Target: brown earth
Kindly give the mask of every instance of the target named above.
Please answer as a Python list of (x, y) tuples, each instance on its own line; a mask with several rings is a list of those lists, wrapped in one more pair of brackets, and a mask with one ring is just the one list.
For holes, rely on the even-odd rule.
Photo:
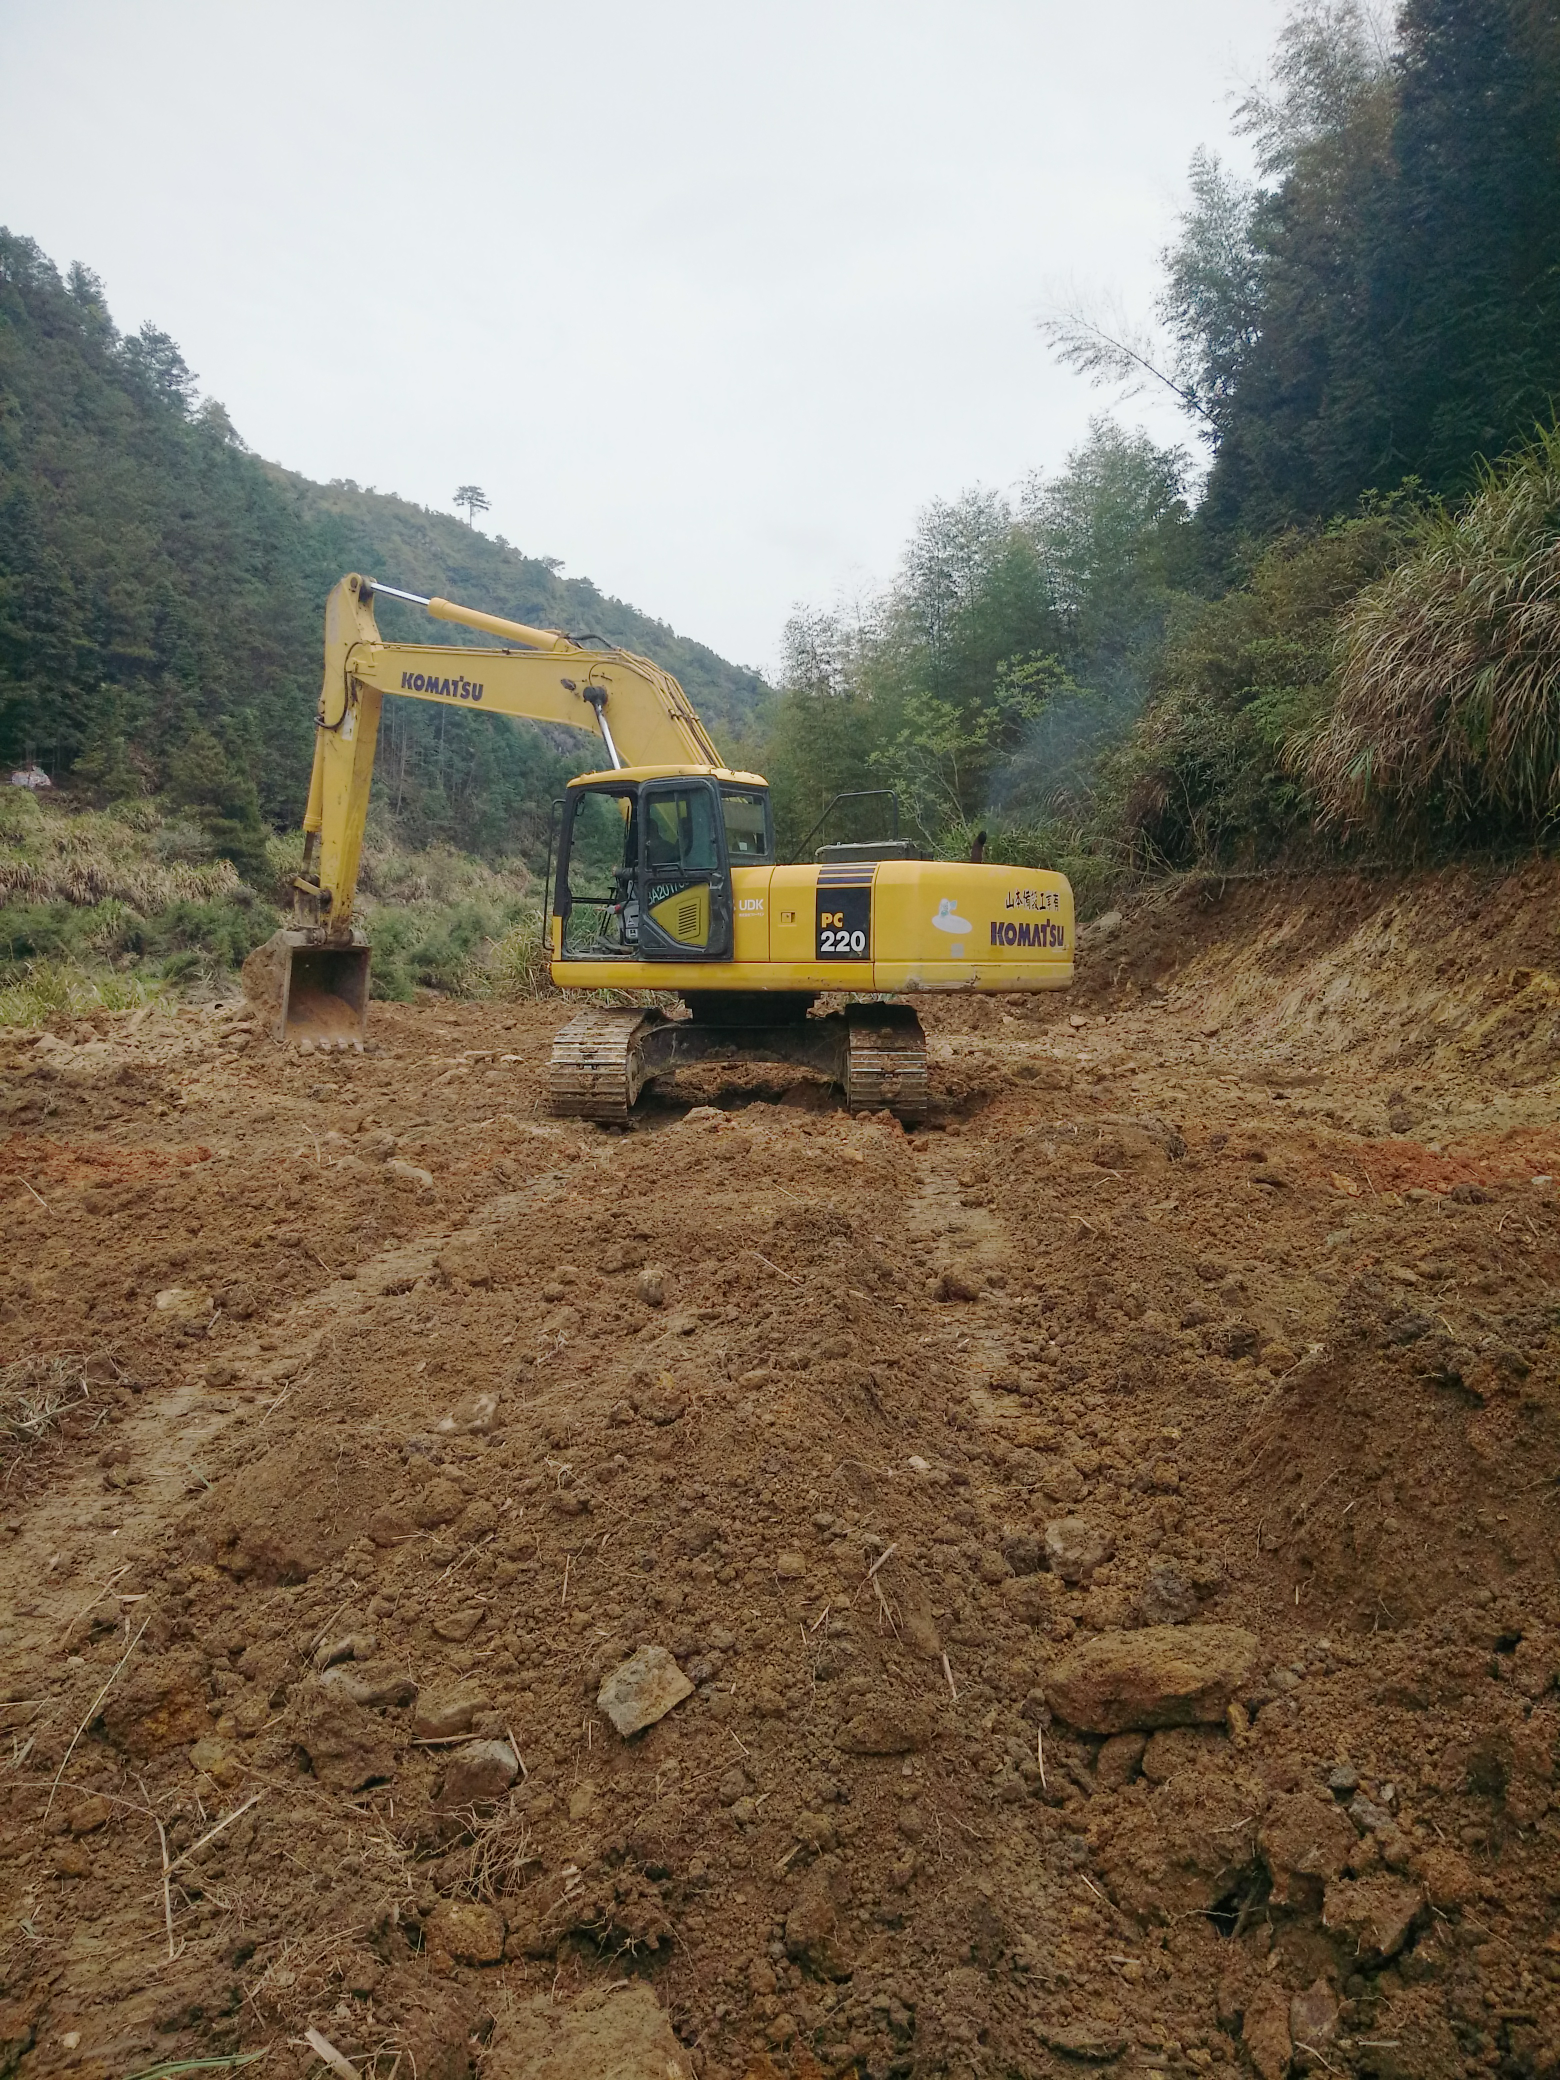
[[(0, 1048), (3, 1384), (0, 1530), (0, 2071), (96, 2080), (254, 2052), (262, 2076), (324, 2073), (308, 2028), (365, 2076), (994, 2076), (1307, 2071), (1402, 2076), (1560, 2072), (1560, 1581), (1559, 875), (1537, 868), (1398, 885), (1340, 880), (1181, 886), (1089, 931), (1072, 998), (931, 1004), (936, 1118), (913, 1138), (774, 1073), (685, 1078), (623, 1135), (545, 1118), (542, 1066), (562, 1005), (374, 1007), (370, 1057), (282, 1056), (245, 1031), (241, 1008), (99, 1020)], [(692, 1690), (626, 1739), (595, 1704), (601, 1680), (644, 1646), (673, 1655)], [(21, 1395), (61, 1402), (46, 1434), (17, 1431)], [(685, 1686), (653, 1655), (664, 1704)]]

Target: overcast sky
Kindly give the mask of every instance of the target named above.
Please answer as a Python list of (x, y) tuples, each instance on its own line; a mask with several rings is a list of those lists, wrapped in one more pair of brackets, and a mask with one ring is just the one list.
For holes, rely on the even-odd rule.
[[(890, 577), (917, 510), (932, 498), (1057, 468), (1108, 399), (1050, 361), (1034, 324), (1050, 290), (1069, 279), (1109, 286), (1146, 311), (1197, 143), (1227, 147), (1231, 93), (1262, 70), (1283, 11), (1279, 0), (586, 0), (445, 0), (438, 6), (310, 0), (0, 0), (0, 223), (99, 271), (120, 327), (162, 326), (257, 451), (316, 478), (347, 477), (447, 510), (456, 485), (475, 480), (493, 502), (483, 524), (745, 662), (772, 669), (787, 613)], [(1175, 412), (1141, 400), (1125, 410), (1163, 438), (1191, 440)]]

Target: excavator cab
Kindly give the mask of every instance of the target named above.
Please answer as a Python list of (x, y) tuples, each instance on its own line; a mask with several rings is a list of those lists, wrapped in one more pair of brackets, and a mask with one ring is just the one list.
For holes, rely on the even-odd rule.
[(570, 783), (562, 823), (554, 914), (559, 921), (560, 959), (723, 962), (733, 957), (732, 864), (768, 865), (774, 856), (767, 791), (706, 776), (617, 774)]

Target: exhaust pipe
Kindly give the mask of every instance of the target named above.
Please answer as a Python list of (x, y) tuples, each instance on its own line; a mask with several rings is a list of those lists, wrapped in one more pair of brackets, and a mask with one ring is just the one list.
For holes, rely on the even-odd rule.
[(328, 943), (320, 933), (304, 929), (284, 929), (276, 933), (245, 960), (240, 975), (245, 995), (267, 1021), (277, 1044), (297, 1044), (301, 1051), (348, 1049), (362, 1052), (368, 1003), (371, 953), (365, 937), (354, 931), (350, 943)]

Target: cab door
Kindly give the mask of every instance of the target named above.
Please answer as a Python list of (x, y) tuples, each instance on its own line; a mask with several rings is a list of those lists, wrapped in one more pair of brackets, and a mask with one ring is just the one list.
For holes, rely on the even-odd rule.
[(688, 778), (644, 782), (639, 805), (640, 878), (639, 956), (647, 962), (730, 960), (733, 948), (731, 876), (718, 788), (713, 781)]

